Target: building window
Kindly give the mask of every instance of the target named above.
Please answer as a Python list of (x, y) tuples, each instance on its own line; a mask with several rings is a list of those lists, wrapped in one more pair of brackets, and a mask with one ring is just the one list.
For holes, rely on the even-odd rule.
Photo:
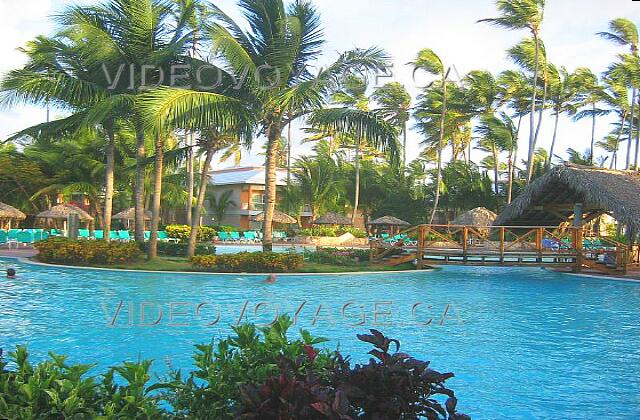
[(265, 200), (265, 196), (262, 194), (252, 194), (251, 199), (251, 207), (250, 205), (251, 210), (256, 210), (263, 211), (264, 209)]

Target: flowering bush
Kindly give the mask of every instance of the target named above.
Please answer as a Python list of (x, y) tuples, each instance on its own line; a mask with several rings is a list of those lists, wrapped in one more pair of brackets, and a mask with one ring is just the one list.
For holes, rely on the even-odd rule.
[(361, 229), (353, 227), (344, 227), (322, 226), (314, 226), (314, 227), (300, 230), (299, 236), (308, 236), (331, 237), (337, 237), (342, 235), (346, 233), (351, 233), (354, 237), (359, 238), (364, 238), (368, 236), (365, 231)]
[[(187, 257), (188, 243), (158, 242), (158, 255), (169, 257)], [(195, 250), (195, 255), (214, 255), (216, 252), (216, 248), (213, 244), (205, 243), (197, 243)], [(147, 252), (148, 248), (148, 243), (143, 244), (143, 251)]]
[[(184, 242), (188, 241), (191, 233), (191, 226), (185, 225), (169, 225), (164, 228), (169, 237), (178, 239)], [(201, 226), (198, 231), (197, 241), (202, 242), (212, 242), (214, 238), (218, 232), (214, 228), (207, 226)]]
[(370, 249), (350, 249), (328, 248), (318, 248), (314, 251), (306, 251), (304, 255), (306, 261), (322, 264), (339, 265), (353, 265), (368, 261), (370, 257)]
[(245, 252), (235, 254), (196, 256), (191, 259), (192, 265), (196, 268), (208, 271), (227, 272), (249, 272), (253, 273), (264, 272), (286, 272), (298, 269), (304, 264), (304, 258), (301, 254), (287, 253), (280, 253), (258, 252), (253, 253)]
[(34, 245), (38, 251), (37, 259), (41, 262), (63, 264), (103, 264), (110, 265), (132, 261), (138, 258), (141, 254), (140, 249), (136, 242), (131, 242), (74, 240), (65, 238), (51, 238), (45, 241), (38, 242)]

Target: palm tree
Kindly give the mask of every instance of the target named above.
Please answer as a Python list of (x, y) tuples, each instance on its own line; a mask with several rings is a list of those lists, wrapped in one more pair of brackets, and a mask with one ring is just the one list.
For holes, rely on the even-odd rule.
[(392, 82), (376, 89), (373, 93), (372, 98), (378, 103), (383, 114), (387, 119), (400, 128), (400, 132), (403, 137), (403, 147), (402, 163), (403, 169), (407, 164), (407, 158), (406, 154), (407, 146), (407, 124), (410, 118), (410, 110), (412, 98), (403, 85), (397, 82)]
[(570, 75), (564, 66), (558, 68), (554, 65), (550, 63), (548, 66), (549, 80), (549, 89), (551, 105), (554, 113), (554, 127), (551, 144), (549, 151), (549, 159), (547, 163), (547, 169), (551, 166), (554, 154), (558, 131), (558, 125), (560, 117), (563, 113), (575, 114), (574, 100), (577, 93), (576, 88), (576, 84), (573, 79), (573, 75)]
[[(637, 59), (638, 55), (638, 48), (640, 39), (637, 27), (632, 21), (624, 18), (617, 18), (609, 22), (609, 31), (596, 33), (600, 36), (618, 45), (630, 47), (631, 56)], [(636, 103), (638, 88), (638, 84), (630, 83), (632, 88), (632, 93), (629, 132), (627, 148), (627, 157), (626, 168), (629, 169), (630, 165), (631, 145)], [(640, 138), (636, 138), (636, 155), (634, 165), (637, 169), (638, 165), (638, 154), (640, 150)], [(623, 62), (633, 61), (621, 57)]]
[(442, 154), (444, 147), (445, 125), (445, 120), (447, 112), (447, 79), (451, 68), (446, 69), (440, 57), (431, 49), (424, 49), (419, 52), (415, 61), (411, 63), (414, 68), (414, 73), (419, 70), (423, 70), (430, 74), (439, 76), (441, 80), (440, 85), (442, 92), (441, 109), (439, 131), (439, 137), (437, 149), (436, 187), (433, 208), (428, 222), (432, 224), (439, 204), (440, 194), (440, 186), (442, 178)]
[(598, 77), (588, 68), (577, 68), (573, 74), (574, 81), (576, 88), (576, 95), (573, 106), (577, 108), (585, 108), (575, 114), (574, 120), (578, 120), (589, 117), (592, 119), (590, 151), (591, 158), (593, 163), (595, 152), (595, 130), (597, 117), (607, 113), (596, 106), (601, 102), (603, 95), (603, 91), (602, 87), (599, 83)]
[[(239, 0), (238, 3), (251, 29), (251, 33), (246, 32), (218, 7), (211, 6), (214, 21), (208, 28), (208, 38), (212, 45), (214, 62), (208, 64), (218, 70), (223, 79), (234, 81), (245, 96), (245, 103), (249, 104), (260, 132), (264, 134), (267, 140), (265, 187), (266, 198), (263, 248), (266, 252), (272, 249), (272, 223), (276, 200), (276, 166), (277, 144), (285, 127), (293, 121), (319, 108), (328, 101), (328, 94), (337, 84), (344, 74), (354, 70), (373, 71), (383, 70), (388, 60), (387, 55), (380, 49), (358, 49), (341, 54), (337, 61), (314, 75), (309, 70), (309, 64), (319, 57), (324, 40), (318, 12), (309, 0), (297, 0), (287, 7), (282, 0), (261, 1), (257, 0)], [(216, 119), (220, 96), (210, 92), (187, 90), (178, 95), (170, 94), (163, 100), (158, 96), (157, 107), (183, 116), (187, 114), (201, 126)], [(210, 100), (216, 107), (207, 106)]]
[(218, 224), (222, 224), (222, 220), (229, 209), (233, 207), (237, 207), (237, 203), (232, 200), (233, 190), (226, 190), (221, 194), (217, 197), (212, 194), (208, 194), (208, 199), (210, 204), (210, 208), (217, 223)]
[(535, 133), (536, 127), (535, 122), (535, 118), (537, 95), (537, 83), (539, 75), (540, 53), (540, 30), (544, 15), (545, 0), (498, 0), (496, 3), (500, 16), (493, 18), (483, 19), (478, 22), (486, 22), (510, 30), (519, 30), (524, 29), (528, 30), (533, 38), (534, 44), (533, 87), (530, 104), (530, 119), (529, 148), (527, 164), (528, 169), (527, 176), (527, 182), (530, 182), (533, 174), (533, 163), (535, 152)]

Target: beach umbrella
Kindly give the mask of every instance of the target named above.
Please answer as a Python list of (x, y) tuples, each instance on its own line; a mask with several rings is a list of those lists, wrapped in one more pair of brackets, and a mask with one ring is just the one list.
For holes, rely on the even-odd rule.
[[(297, 220), (291, 216), (285, 213), (275, 209), (273, 218), (273, 222), (281, 224), (296, 224)], [(264, 222), (264, 211), (256, 216), (254, 220), (258, 222)]]
[(69, 204), (61, 204), (53, 207), (36, 215), (36, 218), (57, 221), (62, 221), (62, 227), (65, 232), (67, 229), (67, 221), (69, 216), (73, 214), (77, 214), (81, 222), (85, 222), (87, 225), (95, 219), (84, 210), (76, 206)]
[[(135, 208), (129, 208), (118, 213), (113, 216), (112, 219), (117, 220), (121, 220), (126, 221), (135, 220)], [(144, 214), (144, 219), (147, 220), (151, 220), (152, 214), (150, 211), (145, 211)]]
[(23, 212), (7, 204), (0, 202), (0, 222), (8, 221), (9, 230), (11, 227), (11, 220), (23, 220), (27, 217)]
[(315, 220), (312, 224), (319, 225), (352, 225), (351, 220), (347, 217), (333, 212), (329, 212)]
[(395, 217), (391, 216), (383, 216), (368, 223), (369, 226), (386, 226), (391, 233), (395, 233), (400, 227), (404, 227), (411, 226), (410, 223)]
[(486, 227), (491, 226), (497, 217), (497, 214), (483, 207), (479, 207), (468, 211), (462, 214), (455, 219), (452, 223), (453, 225), (468, 226), (473, 226)]

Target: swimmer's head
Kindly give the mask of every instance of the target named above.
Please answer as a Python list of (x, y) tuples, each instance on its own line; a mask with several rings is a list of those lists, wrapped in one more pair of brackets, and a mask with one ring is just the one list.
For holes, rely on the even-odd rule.
[(15, 269), (11, 268), (10, 268), (6, 270), (7, 277), (14, 277), (16, 276), (16, 272)]

